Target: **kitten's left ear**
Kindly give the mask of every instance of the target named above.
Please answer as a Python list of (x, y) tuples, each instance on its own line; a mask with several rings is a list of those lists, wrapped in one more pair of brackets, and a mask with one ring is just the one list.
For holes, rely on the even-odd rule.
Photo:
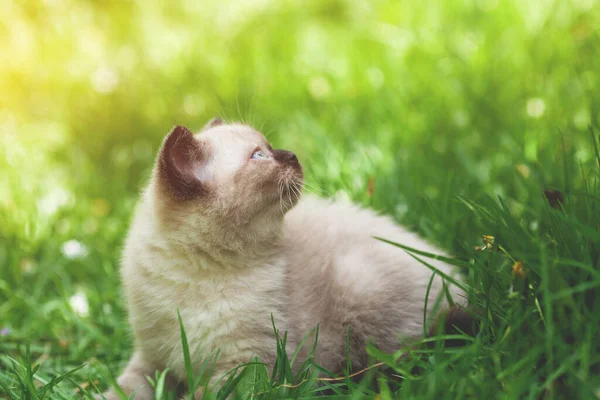
[(216, 117), (211, 120), (204, 126), (202, 130), (204, 130), (215, 127), (221, 125), (225, 124), (225, 123), (220, 117)]
[(178, 198), (187, 200), (195, 198), (205, 193), (206, 189), (203, 181), (209, 178), (206, 174), (205, 165), (207, 158), (207, 150), (199, 141), (195, 139), (191, 131), (185, 127), (181, 126), (176, 126), (166, 138), (163, 143), (157, 162), (158, 174), (158, 178), (161, 185)]

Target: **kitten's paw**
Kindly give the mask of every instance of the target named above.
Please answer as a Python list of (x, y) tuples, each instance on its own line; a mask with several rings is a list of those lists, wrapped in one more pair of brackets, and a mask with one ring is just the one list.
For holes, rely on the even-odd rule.
[[(203, 392), (201, 388), (198, 388), (194, 393), (194, 400), (202, 400), (203, 398)], [(188, 400), (190, 396), (189, 392), (184, 394), (183, 394), (180, 399), (181, 400)]]
[(194, 393), (194, 400), (202, 400), (203, 398), (203, 392), (202, 388), (198, 388), (200, 389), (196, 389), (196, 391)]
[[(127, 398), (138, 400), (154, 400), (154, 389), (148, 381), (147, 376), (154, 376), (156, 369), (146, 362), (140, 351), (134, 353), (126, 368), (117, 380), (118, 385)], [(103, 395), (108, 400), (120, 400), (121, 398), (113, 388), (110, 389), (101, 396), (96, 396), (95, 399), (102, 399)], [(165, 384), (170, 387), (170, 380)]]
[[(202, 400), (204, 396), (203, 394), (203, 390), (202, 388), (198, 388), (194, 393), (194, 400)], [(188, 400), (189, 398), (189, 393), (185, 393), (181, 398), (181, 400)]]
[[(139, 384), (138, 380), (134, 379), (129, 380), (121, 378), (119, 378), (121, 388), (127, 397), (136, 400), (154, 400), (154, 391), (152, 387), (146, 382), (145, 384)], [(121, 397), (112, 389), (100, 395), (94, 395), (95, 400), (100, 400), (104, 399), (109, 400), (121, 400)], [(129, 386), (127, 382), (133, 383)], [(120, 381), (124, 381), (127, 383), (124, 384)]]

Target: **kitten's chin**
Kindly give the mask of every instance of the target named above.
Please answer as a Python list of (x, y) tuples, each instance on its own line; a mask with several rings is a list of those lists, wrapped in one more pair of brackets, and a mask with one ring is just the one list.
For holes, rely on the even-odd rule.
[(278, 188), (279, 190), (279, 206), (281, 211), (285, 213), (291, 209), (297, 204), (300, 199), (302, 195), (303, 183), (302, 174), (291, 174), (283, 178)]

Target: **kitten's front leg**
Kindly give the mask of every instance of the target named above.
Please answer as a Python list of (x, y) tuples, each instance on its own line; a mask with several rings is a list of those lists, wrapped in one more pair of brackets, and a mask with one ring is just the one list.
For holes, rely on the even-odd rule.
[[(117, 382), (125, 394), (129, 397), (134, 391), (134, 400), (152, 400), (154, 397), (154, 389), (148, 381), (146, 376), (154, 377), (156, 368), (147, 363), (140, 352), (136, 351), (123, 372), (117, 380)], [(108, 400), (118, 400), (120, 398), (114, 390), (112, 389), (102, 395)], [(171, 390), (176, 388), (173, 379), (167, 378), (166, 383), (168, 387), (166, 389)]]

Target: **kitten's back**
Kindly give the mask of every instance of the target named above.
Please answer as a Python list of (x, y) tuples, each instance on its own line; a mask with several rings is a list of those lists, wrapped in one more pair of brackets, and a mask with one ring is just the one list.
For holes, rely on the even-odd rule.
[[(288, 267), (290, 330), (297, 335), (303, 335), (320, 323), (319, 338), (320, 347), (327, 348), (328, 352), (319, 354), (322, 366), (335, 370), (340, 368), (345, 363), (346, 327), (351, 324), (350, 342), (353, 359), (358, 361), (358, 366), (367, 362), (364, 346), (372, 338), (382, 350), (393, 351), (399, 347), (399, 335), (414, 337), (422, 335), (426, 291), (432, 274), (431, 270), (407, 254), (404, 250), (378, 240), (374, 235), (418, 249), (438, 254), (441, 252), (417, 236), (394, 223), (391, 219), (350, 204), (338, 203), (312, 197), (305, 197), (285, 218), (285, 247), (289, 262)], [(442, 289), (442, 280), (436, 277), (432, 286), (428, 306), (431, 309)], [(451, 267), (433, 260), (432, 265), (447, 274), (452, 274)], [(454, 287), (451, 291), (454, 296), (456, 292)]]

